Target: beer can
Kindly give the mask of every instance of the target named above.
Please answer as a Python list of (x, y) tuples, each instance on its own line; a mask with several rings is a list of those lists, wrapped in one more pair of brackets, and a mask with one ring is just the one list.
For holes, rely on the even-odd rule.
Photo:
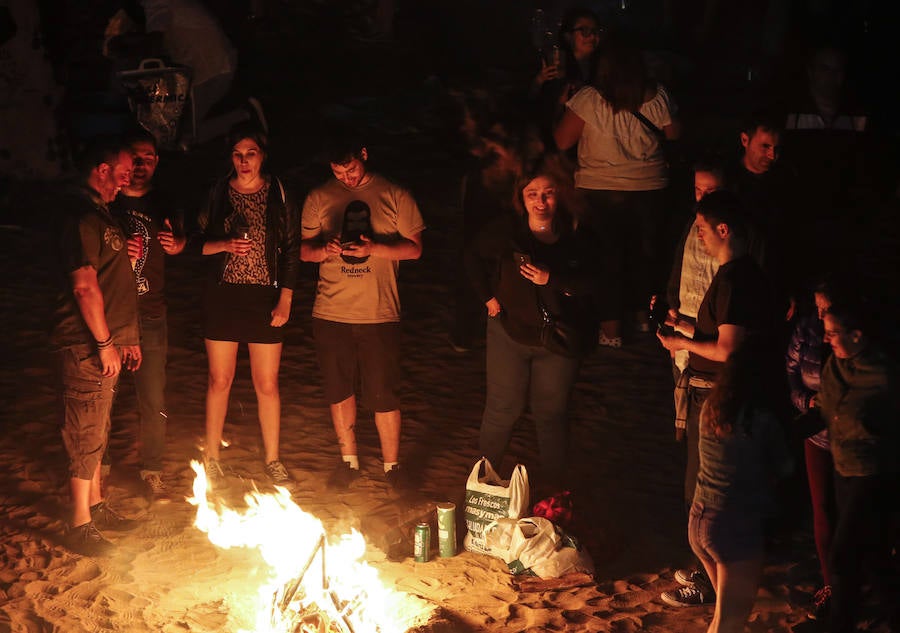
[(416, 562), (428, 562), (430, 554), (430, 527), (428, 523), (423, 522), (416, 525), (414, 537), (414, 556)]
[(132, 237), (138, 240), (139, 250), (138, 254), (136, 258), (140, 261), (143, 257), (144, 253), (144, 242), (143, 235), (140, 231), (136, 231), (132, 233)]
[(456, 533), (455, 504), (450, 502), (437, 503), (437, 520), (439, 544), (439, 556), (443, 558), (455, 556), (457, 544), (456, 539)]

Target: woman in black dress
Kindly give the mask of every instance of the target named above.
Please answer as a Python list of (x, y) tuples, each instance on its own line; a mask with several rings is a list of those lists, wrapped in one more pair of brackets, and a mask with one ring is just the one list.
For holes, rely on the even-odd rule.
[(280, 402), (278, 379), (284, 327), (290, 316), (293, 291), (299, 271), (299, 236), (297, 206), (287, 197), (279, 180), (266, 172), (267, 139), (264, 133), (245, 123), (233, 128), (229, 138), (233, 171), (211, 189), (206, 207), (200, 215), (202, 253), (210, 260), (204, 312), (204, 334), (209, 366), (209, 374), (206, 406), (206, 472), (212, 481), (223, 476), (219, 455), (230, 390), (234, 375), (239, 343), (248, 344), (253, 383), (257, 396), (258, 412), (264, 447), (266, 475), (276, 484), (290, 481), (289, 474), (279, 459)]

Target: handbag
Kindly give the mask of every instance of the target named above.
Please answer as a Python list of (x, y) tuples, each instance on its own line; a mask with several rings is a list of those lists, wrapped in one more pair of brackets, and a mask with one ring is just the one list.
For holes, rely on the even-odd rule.
[(590, 351), (584, 336), (576, 327), (553, 316), (541, 302), (540, 307), (542, 318), (542, 323), (540, 335), (541, 344), (550, 351), (557, 354), (570, 357), (579, 357)]

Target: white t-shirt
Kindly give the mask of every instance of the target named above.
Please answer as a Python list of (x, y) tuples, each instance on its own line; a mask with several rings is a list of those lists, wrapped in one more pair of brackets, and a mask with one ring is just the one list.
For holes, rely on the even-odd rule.
[[(667, 165), (658, 137), (628, 110), (614, 113), (612, 107), (594, 87), (586, 86), (577, 92), (565, 105), (585, 123), (577, 148), (578, 166), (575, 175), (575, 186), (585, 189), (627, 191), (651, 191), (665, 188), (668, 183)], [(672, 123), (673, 106), (665, 89), (658, 85), (656, 95), (640, 107), (640, 113), (660, 129)]]
[[(362, 202), (367, 206), (375, 241), (383, 241), (416, 235), (426, 228), (415, 201), (409, 192), (374, 173), (371, 180), (363, 186), (351, 189), (335, 178), (310, 192), (304, 204), (301, 219), (301, 239), (321, 238), (326, 241), (340, 236), (346, 209), (352, 202), (357, 210)], [(312, 313), (313, 317), (344, 323), (362, 324), (396, 322), (400, 321), (400, 304), (397, 286), (398, 261), (371, 256), (362, 263), (348, 263), (340, 256), (330, 256), (319, 264), (319, 279)]]

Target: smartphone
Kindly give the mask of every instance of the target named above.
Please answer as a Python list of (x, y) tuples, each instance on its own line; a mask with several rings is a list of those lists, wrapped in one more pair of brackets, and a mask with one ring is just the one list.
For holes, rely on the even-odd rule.
[(340, 246), (342, 250), (346, 250), (353, 247), (354, 246), (358, 245), (358, 242), (352, 241), (351, 241), (340, 242)]
[(513, 254), (514, 260), (519, 267), (526, 264), (531, 264), (531, 259), (529, 255), (521, 252), (514, 252)]
[(667, 325), (664, 323), (659, 323), (657, 329), (660, 334), (664, 336), (674, 336), (676, 333), (675, 329), (671, 326)]

